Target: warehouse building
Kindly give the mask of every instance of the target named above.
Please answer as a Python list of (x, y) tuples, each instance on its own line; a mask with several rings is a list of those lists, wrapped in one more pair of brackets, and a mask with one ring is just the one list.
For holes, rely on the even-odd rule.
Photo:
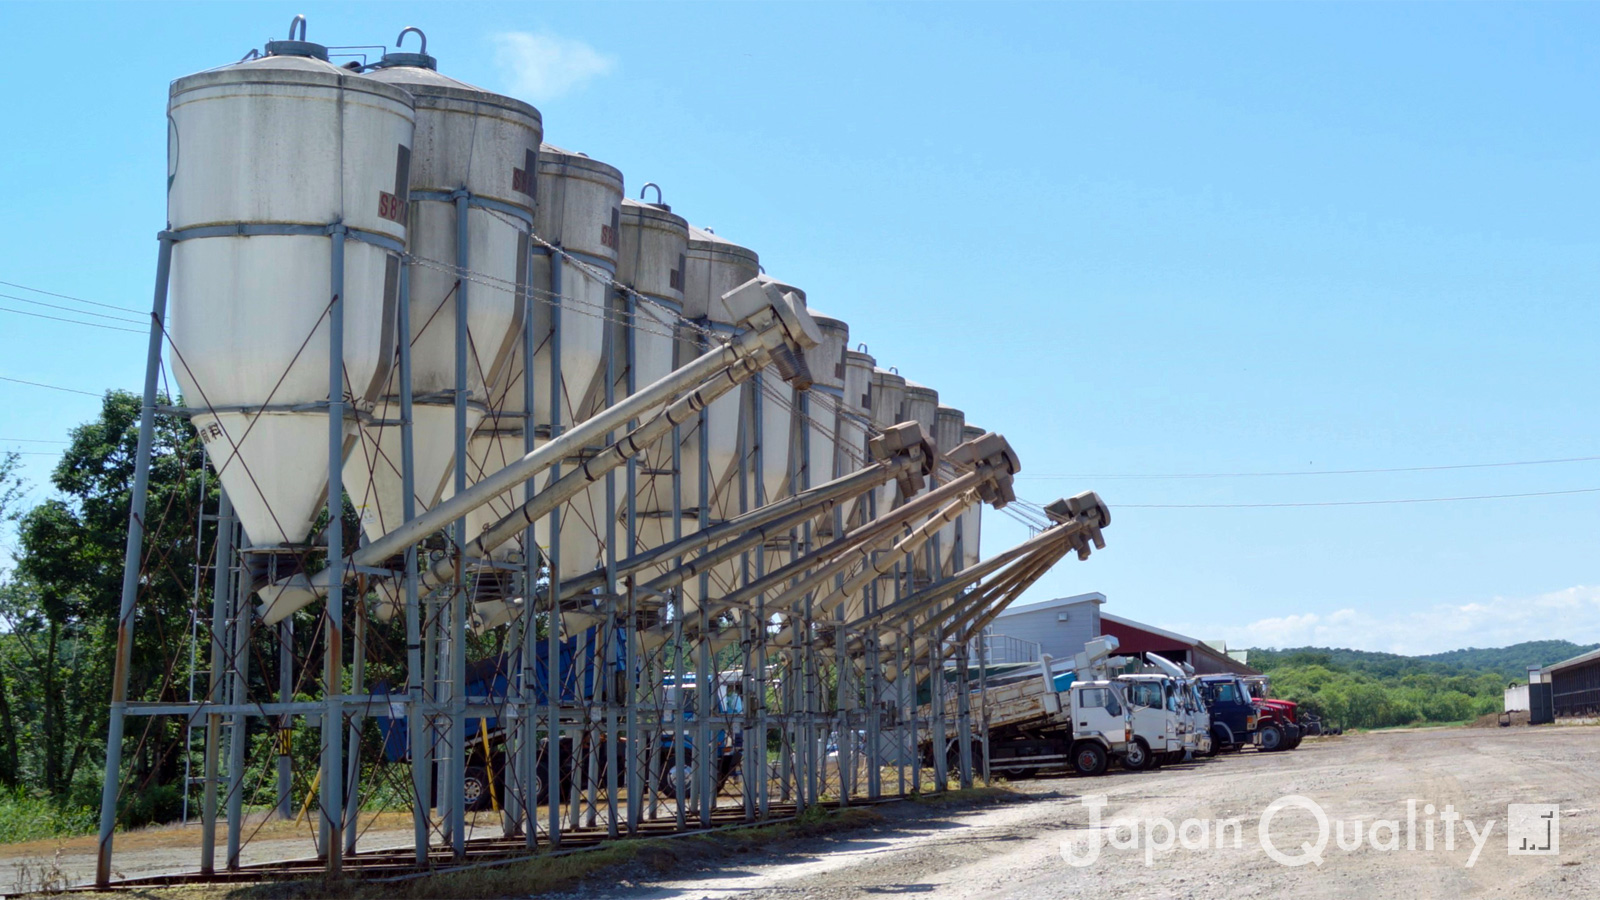
[(1230, 654), (1220, 642), (1207, 642), (1101, 611), (1106, 595), (1094, 592), (1009, 608), (997, 616), (985, 635), (990, 663), (1008, 663), (1036, 661), (1042, 653), (1057, 659), (1068, 658), (1083, 650), (1087, 641), (1104, 634), (1117, 637), (1122, 655), (1156, 653), (1178, 663), (1190, 663), (1198, 674), (1230, 673), (1257, 674), (1244, 660), (1242, 650)]
[(1541, 673), (1542, 680), (1548, 684), (1554, 715), (1557, 719), (1600, 716), (1600, 650), (1596, 650), (1544, 667)]

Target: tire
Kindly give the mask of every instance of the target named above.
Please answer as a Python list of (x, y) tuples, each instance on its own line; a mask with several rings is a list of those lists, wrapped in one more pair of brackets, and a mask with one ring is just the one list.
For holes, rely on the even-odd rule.
[(491, 803), (491, 791), (486, 770), (480, 767), (474, 767), (466, 770), (462, 786), (465, 809), (470, 812), (488, 808)]
[(1284, 749), (1291, 750), (1296, 749), (1302, 742), (1305, 733), (1303, 729), (1297, 726), (1291, 726), (1291, 730), (1289, 734), (1289, 741)]
[(1092, 741), (1085, 740), (1080, 742), (1073, 747), (1072, 752), (1073, 769), (1076, 774), (1088, 776), (1099, 776), (1105, 773), (1109, 765), (1109, 758), (1105, 748), (1101, 745)]
[(1034, 768), (1026, 768), (1009, 773), (1009, 777), (1018, 780), (1036, 778), (1040, 769)]
[(1265, 752), (1275, 752), (1285, 749), (1287, 745), (1287, 736), (1281, 727), (1273, 723), (1269, 723), (1258, 728), (1259, 742), (1259, 748)]
[[(673, 759), (668, 759), (661, 770), (660, 793), (668, 799), (677, 799), (677, 780)], [(689, 801), (694, 793), (694, 767), (692, 758), (686, 755), (683, 770), (683, 778), (685, 801)]]
[(1121, 762), (1123, 768), (1132, 771), (1147, 771), (1155, 766), (1155, 757), (1142, 738), (1135, 738), (1128, 746), (1122, 757)]
[(1211, 758), (1216, 756), (1221, 748), (1221, 743), (1214, 734), (1207, 750), (1203, 753), (1196, 753), (1197, 758)]

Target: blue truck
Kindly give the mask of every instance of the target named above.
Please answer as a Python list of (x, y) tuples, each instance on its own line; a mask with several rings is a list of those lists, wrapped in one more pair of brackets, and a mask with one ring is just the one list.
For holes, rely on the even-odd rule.
[[(466, 757), (463, 793), (468, 811), (490, 807), (506, 784), (507, 734), (499, 716), (466, 718), (462, 728)], [(560, 643), (560, 705), (571, 709), (597, 698), (599, 685), (608, 678), (615, 697), (626, 689), (625, 648), (620, 633), (611, 654), (580, 654), (578, 640), (572, 637)], [(729, 718), (713, 732), (715, 790), (720, 791), (742, 760), (742, 733), (732, 725), (732, 717), (743, 715), (743, 702), (735, 684), (730, 688), (725, 675), (714, 694), (713, 716)], [(513, 655), (501, 654), (469, 664), (466, 675), (466, 695), (474, 705), (504, 706), (520, 666)], [(603, 792), (607, 779), (607, 739), (604, 728), (584, 728), (575, 740), (570, 726), (558, 741), (561, 798), (569, 795), (574, 785), (574, 760), (582, 760), (593, 750), (599, 763), (594, 786)], [(661, 718), (664, 724), (648, 745), (656, 756), (657, 790), (669, 797), (676, 796), (676, 728), (669, 726), (680, 693), (668, 678)], [(375, 716), (382, 736), (385, 756), (392, 763), (408, 762), (411, 757), (407, 724), (403, 717)], [(549, 655), (547, 642), (540, 640), (534, 646), (533, 702), (537, 710), (549, 704)], [(692, 675), (685, 679), (683, 719), (686, 735), (684, 759), (686, 769), (695, 764), (695, 694)], [(547, 803), (548, 738), (540, 738), (536, 751), (534, 794), (538, 803)], [(618, 737), (618, 758), (627, 753), (627, 739)], [(582, 771), (582, 788), (590, 788), (589, 771)], [(374, 694), (385, 694), (389, 688), (381, 683), (374, 686)], [(591, 628), (585, 646), (594, 647), (595, 632)], [(685, 771), (685, 783), (693, 794), (692, 780)]]

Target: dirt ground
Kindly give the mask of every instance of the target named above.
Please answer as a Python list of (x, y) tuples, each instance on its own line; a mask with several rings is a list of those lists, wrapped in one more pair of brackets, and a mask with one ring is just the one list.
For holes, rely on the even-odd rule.
[[(1008, 802), (966, 805), (899, 803), (876, 807), (875, 824), (854, 831), (755, 846), (730, 858), (682, 853), (683, 859), (625, 864), (591, 875), (572, 898), (859, 898), (905, 893), (954, 898), (1189, 897), (1497, 897), (1531, 898), (1600, 896), (1600, 729), (1589, 727), (1438, 728), (1309, 739), (1296, 751), (1268, 754), (1249, 751), (1145, 773), (1114, 771), (1103, 778), (1045, 778), (1011, 784), (1020, 796)], [(1507, 804), (1556, 804), (1558, 819), (1527, 821), (1516, 836), (1534, 835), (1532, 846), (1543, 846), (1550, 830), (1559, 833), (1554, 855), (1509, 855)], [(1272, 802), (1291, 795), (1314, 801), (1327, 821), (1326, 833), (1310, 810), (1291, 807), (1270, 818), (1269, 843), (1285, 860), (1303, 862), (1302, 844), (1327, 833), (1320, 864), (1287, 865), (1270, 857), (1257, 829)], [(171, 869), (175, 851), (156, 833), (119, 839), (118, 868)], [(16, 881), (18, 860), (48, 858), (48, 847), (0, 848), (0, 881)], [(1103, 794), (1099, 828), (1093, 828), (1085, 798)], [(1364, 829), (1361, 846), (1342, 850), (1340, 840), (1350, 845), (1355, 821)], [(1446, 816), (1451, 810), (1461, 818), (1450, 823), (1454, 849), (1446, 848)], [(1127, 848), (1131, 831), (1118, 818), (1138, 822), (1137, 845)], [(62, 858), (75, 869), (80, 861), (76, 846)], [(1222, 847), (1217, 847), (1216, 821), (1238, 820), (1221, 828)], [(1415, 827), (1408, 827), (1408, 801), (1415, 801)], [(1062, 848), (1070, 848), (1082, 865), (1068, 864)], [(1091, 862), (1085, 856), (1096, 843), (1102, 850)]]
[[(725, 869), (594, 887), (570, 896), (644, 898), (860, 898), (907, 894), (954, 898), (1193, 897), (1491, 897), (1527, 898), (1600, 896), (1600, 728), (1428, 729), (1307, 740), (1298, 750), (1274, 754), (1240, 753), (1144, 773), (1115, 772), (1101, 779), (1051, 778), (1015, 783), (1031, 800), (950, 814), (904, 804), (881, 808), (887, 821), (874, 828), (825, 840), (821, 847), (782, 847)], [(1104, 848), (1096, 862), (1079, 868), (1063, 859), (1063, 843), (1085, 852), (1095, 833), (1082, 798), (1086, 793), (1104, 793), (1103, 823), (1120, 816), (1138, 819), (1239, 819), (1242, 841), (1236, 850), (1230, 829), (1223, 849), (1162, 849), (1122, 849)], [(1330, 833), (1321, 865), (1286, 866), (1269, 858), (1258, 837), (1258, 824), (1270, 803), (1285, 795), (1304, 795), (1325, 809)], [(1558, 855), (1508, 856), (1507, 803), (1552, 803), (1560, 806)], [(1292, 808), (1269, 820), (1272, 845), (1293, 860), (1303, 841), (1316, 842), (1320, 827), (1310, 811)], [(1399, 821), (1396, 850), (1374, 849), (1367, 831), (1377, 819)], [(1344, 820), (1348, 844), (1357, 818), (1363, 822), (1363, 844), (1352, 852), (1339, 849), (1337, 823)], [(1445, 823), (1439, 818), (1448, 803), (1466, 821), (1453, 823), (1455, 850), (1445, 850)], [(1415, 851), (1407, 850), (1407, 800), (1418, 801)], [(1481, 834), (1487, 820), (1494, 820), (1475, 859), (1466, 820)], [(1434, 824), (1434, 850), (1426, 851), (1428, 821)], [(1154, 844), (1166, 844), (1167, 832), (1154, 825)], [(1377, 844), (1388, 847), (1389, 831), (1383, 826)], [(1197, 845), (1198, 824), (1186, 835)]]

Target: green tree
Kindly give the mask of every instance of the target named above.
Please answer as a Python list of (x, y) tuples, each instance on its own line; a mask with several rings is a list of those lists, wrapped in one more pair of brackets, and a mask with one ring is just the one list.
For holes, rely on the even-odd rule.
[[(22, 516), (17, 574), (0, 607), (19, 651), (14, 658), (38, 694), (33, 746), (39, 785), (54, 795), (66, 794), (78, 774), (99, 757), (105, 726), (140, 416), (140, 398), (124, 391), (107, 392), (98, 418), (73, 430), (70, 444), (50, 477), (57, 494)], [(199, 442), (186, 422), (174, 416), (158, 416), (153, 442), (143, 567), (140, 577), (129, 686), (130, 699), (177, 700), (185, 672), (176, 669), (175, 638), (185, 633), (190, 613), (197, 539), (210, 546), (212, 527), (196, 535), (196, 505), (201, 499), (203, 458)], [(170, 733), (176, 724), (151, 720), (131, 729), (138, 751), (132, 757), (134, 779), (169, 782), (179, 761)]]

